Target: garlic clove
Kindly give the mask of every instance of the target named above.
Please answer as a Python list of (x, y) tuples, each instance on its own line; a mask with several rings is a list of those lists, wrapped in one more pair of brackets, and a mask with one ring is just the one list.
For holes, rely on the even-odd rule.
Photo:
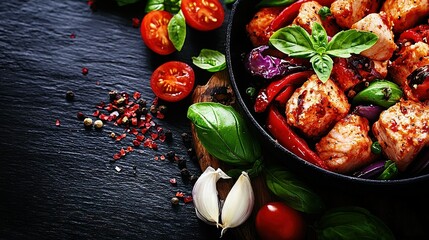
[(242, 173), (233, 186), (227, 196), (223, 205), (221, 215), (222, 224), (220, 226), (222, 227), (221, 234), (221, 238), (225, 232), (229, 228), (233, 228), (238, 226), (245, 222), (249, 217), (252, 212), (254, 204), (254, 194), (250, 180), (250, 179), (247, 173), (243, 171)]
[(209, 224), (214, 225), (219, 225), (219, 204), (218, 193), (216, 187), (217, 181), (221, 178), (226, 179), (231, 178), (220, 169), (215, 170), (212, 166), (208, 166), (198, 179), (194, 185), (192, 192), (193, 200), (197, 217), (203, 221)]

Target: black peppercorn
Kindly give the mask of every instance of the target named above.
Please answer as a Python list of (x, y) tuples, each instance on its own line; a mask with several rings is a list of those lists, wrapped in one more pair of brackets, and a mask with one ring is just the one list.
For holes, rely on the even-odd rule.
[(171, 162), (175, 160), (175, 152), (174, 151), (170, 151), (166, 154), (166, 158), (170, 161), (171, 161)]
[(183, 179), (188, 180), (189, 180), (191, 175), (188, 169), (186, 168), (182, 168), (180, 172)]
[(73, 101), (75, 96), (73, 92), (74, 91), (67, 91), (66, 94), (66, 100), (69, 101)]
[(186, 160), (182, 159), (179, 159), (178, 162), (178, 168), (181, 170), (187, 167), (186, 164)]
[(182, 133), (182, 140), (186, 148), (191, 148), (192, 146), (192, 140), (191, 136), (187, 133)]

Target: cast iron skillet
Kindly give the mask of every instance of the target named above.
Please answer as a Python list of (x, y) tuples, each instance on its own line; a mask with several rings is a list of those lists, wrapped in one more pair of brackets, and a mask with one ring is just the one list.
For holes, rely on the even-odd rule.
[(226, 56), (227, 64), (232, 86), (236, 94), (241, 110), (250, 123), (261, 138), (261, 142), (265, 152), (264, 158), (274, 159), (279, 162), (285, 165), (285, 167), (294, 171), (304, 178), (312, 182), (316, 181), (320, 184), (341, 187), (347, 190), (357, 188), (376, 191), (385, 190), (389, 191), (394, 189), (411, 190), (421, 185), (429, 183), (429, 174), (394, 180), (372, 180), (353, 177), (328, 171), (309, 163), (298, 157), (278, 143), (266, 130), (264, 126), (264, 122), (266, 118), (263, 114), (256, 114), (253, 110), (253, 101), (245, 92), (247, 87), (249, 87), (249, 81), (252, 77), (245, 69), (242, 61), (244, 54), (248, 53), (252, 46), (246, 35), (245, 26), (253, 16), (256, 10), (257, 0), (237, 0), (233, 5), (227, 29), (226, 42)]

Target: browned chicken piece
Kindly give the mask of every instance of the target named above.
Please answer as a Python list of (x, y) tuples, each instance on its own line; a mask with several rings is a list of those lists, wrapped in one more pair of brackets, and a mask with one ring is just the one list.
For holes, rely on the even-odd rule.
[(328, 132), (335, 123), (347, 115), (350, 109), (350, 105), (343, 91), (340, 90), (330, 78), (326, 83), (324, 83), (318, 79), (317, 75), (312, 75), (303, 85), (294, 92), (286, 104), (286, 109), (285, 113), (287, 118), (287, 123), (297, 128), (306, 136), (312, 138), (316, 138), (321, 136)]
[(358, 1), (354, 0), (335, 0), (331, 5), (330, 9), (332, 14), (335, 18), (338, 25), (343, 28), (347, 29), (351, 28), (352, 25), (360, 20), (367, 15), (373, 13), (378, 12), (378, 10), (381, 5), (381, 0), (362, 0)]
[(400, 33), (416, 25), (420, 22), (426, 19), (429, 15), (429, 0), (386, 0), (382, 6), (380, 10), (386, 12), (388, 19), (392, 24), (393, 28), (393, 32), (396, 34)]
[(374, 46), (364, 51), (360, 54), (374, 60), (382, 61), (390, 59), (397, 47), (394, 41), (394, 36), (388, 21), (384, 12), (374, 13), (368, 15), (357, 22), (350, 27), (353, 29), (372, 32), (378, 36), (378, 40)]
[(292, 24), (298, 25), (304, 28), (307, 32), (311, 33), (311, 29), (314, 22), (317, 22), (321, 24), (327, 32), (328, 36), (332, 36), (336, 34), (340, 30), (333, 17), (327, 17), (323, 21), (318, 12), (323, 7), (318, 2), (314, 1), (309, 1), (311, 2), (306, 2), (302, 4), (299, 10), (298, 16), (293, 20)]
[(414, 96), (410, 87), (407, 78), (412, 72), (418, 68), (429, 64), (429, 45), (423, 42), (418, 42), (412, 45), (402, 47), (398, 54), (398, 58), (395, 59), (389, 67), (389, 73), (393, 80), (403, 89), (406, 96), (409, 99), (417, 101), (417, 100)]
[(327, 165), (329, 170), (339, 173), (349, 173), (358, 169), (370, 163), (375, 159), (375, 155), (371, 153), (372, 140), (369, 136), (370, 126), (368, 120), (365, 118), (357, 115), (351, 114), (337, 122), (330, 132), (319, 141), (316, 145), (316, 152)]
[(382, 147), (383, 153), (387, 158), (395, 162), (399, 171), (404, 171), (417, 155), (424, 147), (429, 145), (429, 106), (422, 103), (409, 100), (402, 100), (381, 113), (379, 120), (374, 123), (372, 129), (374, 135)]
[(270, 27), (271, 22), (276, 18), (283, 9), (283, 7), (268, 7), (266, 8), (261, 8), (254, 16), (251, 20), (246, 26), (246, 30), (249, 37), (254, 47), (268, 44), (269, 37), (274, 33)]

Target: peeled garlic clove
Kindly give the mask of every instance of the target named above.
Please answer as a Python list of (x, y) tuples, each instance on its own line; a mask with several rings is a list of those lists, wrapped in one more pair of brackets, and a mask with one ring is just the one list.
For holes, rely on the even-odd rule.
[(216, 170), (209, 165), (195, 183), (192, 191), (193, 201), (195, 208), (197, 217), (203, 221), (209, 224), (215, 225), (219, 225), (219, 201), (216, 186), (217, 181), (221, 178), (226, 179), (231, 178), (219, 168)]
[(221, 236), (222, 237), (225, 231), (229, 228), (233, 228), (238, 226), (245, 222), (248, 218), (252, 212), (254, 204), (254, 193), (251, 184), (250, 179), (247, 173), (244, 170), (231, 189), (226, 198), (222, 208), (221, 217), (222, 222), (221, 227), (222, 227)]

